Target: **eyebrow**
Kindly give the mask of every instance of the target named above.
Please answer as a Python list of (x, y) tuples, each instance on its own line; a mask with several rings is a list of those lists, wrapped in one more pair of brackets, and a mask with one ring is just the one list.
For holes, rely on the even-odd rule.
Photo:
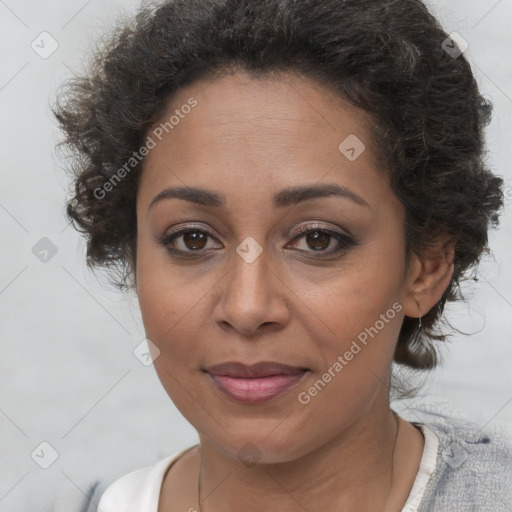
[[(297, 186), (284, 189), (277, 193), (273, 197), (273, 204), (274, 208), (283, 208), (298, 204), (305, 201), (319, 198), (336, 196), (348, 199), (359, 205), (369, 207), (369, 204), (360, 196), (346, 187), (333, 183), (309, 186)], [(148, 211), (157, 203), (163, 200), (174, 199), (180, 199), (204, 206), (220, 208), (225, 207), (226, 203), (225, 196), (222, 194), (211, 190), (194, 187), (179, 187), (165, 189), (155, 196), (148, 207)]]

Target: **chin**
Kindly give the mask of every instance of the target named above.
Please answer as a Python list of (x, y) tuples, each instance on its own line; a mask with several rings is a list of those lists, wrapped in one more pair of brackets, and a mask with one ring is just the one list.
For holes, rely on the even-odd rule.
[[(268, 464), (289, 463), (308, 453), (309, 447), (301, 443), (301, 436), (284, 428), (279, 433), (279, 426), (272, 432), (275, 425), (268, 424), (268, 428), (247, 427), (243, 424), (229, 429), (229, 434), (224, 431), (208, 435), (207, 442), (226, 455), (234, 459), (238, 459), (248, 467), (257, 464)], [(203, 443), (204, 437), (200, 436)]]

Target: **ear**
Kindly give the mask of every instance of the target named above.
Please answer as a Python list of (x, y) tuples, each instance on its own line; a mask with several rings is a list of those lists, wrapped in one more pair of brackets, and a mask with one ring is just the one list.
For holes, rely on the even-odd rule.
[(448, 235), (439, 235), (421, 255), (417, 254), (412, 254), (406, 281), (406, 296), (404, 302), (404, 312), (406, 316), (418, 318), (428, 313), (441, 298), (448, 286), (452, 277), (454, 269), (454, 248), (457, 240)]

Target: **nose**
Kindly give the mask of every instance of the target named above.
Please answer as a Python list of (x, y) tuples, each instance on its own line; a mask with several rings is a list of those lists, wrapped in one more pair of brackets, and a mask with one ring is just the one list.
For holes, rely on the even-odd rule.
[(273, 268), (271, 258), (267, 251), (263, 250), (255, 259), (245, 257), (244, 252), (234, 252), (231, 269), (219, 284), (219, 294), (215, 308), (214, 317), (216, 322), (222, 329), (235, 332), (248, 337), (256, 337), (283, 328), (289, 321), (290, 313), (289, 308), (290, 290), (280, 278), (277, 271)]

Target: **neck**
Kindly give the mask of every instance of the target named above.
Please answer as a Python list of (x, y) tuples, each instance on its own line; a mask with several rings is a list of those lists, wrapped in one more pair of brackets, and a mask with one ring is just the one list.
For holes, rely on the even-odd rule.
[(393, 462), (397, 438), (397, 422), (388, 405), (381, 411), (372, 410), (362, 416), (341, 434), (303, 456), (287, 462), (249, 465), (220, 451), (206, 439), (201, 438), (200, 503), (200, 512), (229, 512), (237, 510), (279, 510), (285, 512), (317, 509), (355, 511), (361, 512), (383, 510), (392, 488)]

